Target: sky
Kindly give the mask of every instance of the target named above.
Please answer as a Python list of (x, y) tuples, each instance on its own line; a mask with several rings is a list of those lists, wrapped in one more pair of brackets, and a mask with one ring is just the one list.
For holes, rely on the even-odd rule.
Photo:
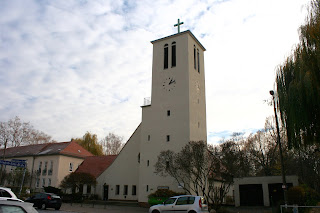
[(111, 132), (123, 137), (125, 142), (141, 122), (141, 108), (144, 98), (151, 97), (152, 47), (151, 41), (177, 33), (176, 23), (178, 18), (184, 23), (181, 27), (181, 31), (190, 30), (206, 49), (205, 57), (207, 128), (208, 142), (215, 145), (235, 132), (253, 133), (264, 128), (265, 119), (273, 114), (273, 108), (264, 101), (270, 99), (269, 90), (274, 89), (277, 67), (284, 62), (299, 41), (299, 28), (305, 21), (310, 0), (117, 0), (0, 0), (0, 121), (4, 122), (18, 115), (22, 121), (29, 122), (37, 129), (46, 133), (59, 142), (68, 141), (72, 138), (82, 137), (87, 131), (97, 135), (100, 140)]

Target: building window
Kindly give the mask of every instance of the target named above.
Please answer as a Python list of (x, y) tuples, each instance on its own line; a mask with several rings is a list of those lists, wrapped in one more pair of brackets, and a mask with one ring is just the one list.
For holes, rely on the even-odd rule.
[(87, 185), (87, 194), (91, 194), (91, 185), (89, 185), (91, 184)]
[(136, 195), (136, 185), (133, 185), (132, 188), (132, 195)]
[(196, 48), (194, 44), (194, 69), (196, 70), (197, 69), (196, 62)]
[(171, 114), (170, 110), (167, 110), (167, 116), (170, 116)]
[(169, 161), (166, 161), (166, 169), (167, 171), (170, 167), (170, 165)]
[(51, 178), (48, 178), (48, 186), (51, 186)]
[(172, 47), (172, 52), (171, 59), (172, 67), (175, 67), (176, 65), (176, 42), (172, 42), (171, 49)]
[(140, 152), (138, 155), (138, 163), (140, 163)]
[(200, 128), (200, 122), (198, 122), (198, 128)]
[(45, 187), (45, 178), (43, 178), (42, 181), (42, 187)]
[(198, 48), (197, 50), (197, 54), (198, 68), (198, 73), (200, 73), (200, 56)]
[(166, 141), (169, 142), (170, 140), (170, 135), (167, 135), (166, 137)]
[(50, 161), (50, 167), (48, 171), (48, 175), (52, 175), (53, 169), (53, 161)]
[(40, 184), (40, 178), (37, 178), (36, 181), (36, 188), (39, 188)]
[(69, 172), (72, 172), (73, 170), (73, 163), (70, 163), (69, 166)]
[(147, 166), (149, 167), (149, 159), (147, 162)]
[(44, 164), (44, 170), (42, 171), (42, 175), (46, 175), (47, 173), (47, 169), (48, 163), (47, 160)]
[(120, 194), (120, 185), (116, 185), (116, 190), (115, 194), (118, 195)]
[(39, 176), (41, 173), (42, 165), (42, 161), (40, 161), (39, 164), (38, 172), (37, 172)]
[(168, 67), (168, 44), (165, 44), (164, 49), (164, 69), (167, 69)]
[(128, 195), (128, 185), (124, 185), (124, 190), (123, 195)]
[(148, 141), (150, 141), (151, 137), (152, 136), (148, 135)]
[(149, 186), (147, 184), (146, 186), (146, 190), (148, 193), (149, 189)]

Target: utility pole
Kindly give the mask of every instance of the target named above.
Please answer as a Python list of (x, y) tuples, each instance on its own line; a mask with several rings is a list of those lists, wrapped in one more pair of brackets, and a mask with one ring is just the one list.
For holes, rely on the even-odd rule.
[(277, 133), (277, 141), (279, 148), (280, 159), (281, 167), (282, 180), (283, 184), (282, 186), (284, 195), (284, 201), (286, 206), (287, 204), (287, 188), (285, 172), (283, 158), (282, 147), (280, 139), (280, 132), (279, 128), (277, 112), (276, 108), (275, 95), (273, 90), (272, 90), (269, 92), (271, 96), (272, 94), (273, 99), (273, 103), (275, 116), (276, 125)]

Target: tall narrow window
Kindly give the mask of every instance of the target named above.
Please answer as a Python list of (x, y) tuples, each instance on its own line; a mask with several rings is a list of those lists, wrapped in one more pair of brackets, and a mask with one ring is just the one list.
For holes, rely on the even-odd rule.
[(120, 185), (116, 185), (116, 189), (115, 194), (118, 195), (119, 195), (120, 191)]
[(124, 185), (124, 188), (123, 195), (128, 195), (128, 185)]
[(151, 137), (152, 136), (148, 135), (148, 141), (150, 141)]
[(176, 42), (172, 42), (172, 47), (171, 45), (172, 50), (172, 54), (171, 56), (172, 58), (171, 57), (172, 61), (171, 59), (172, 67), (175, 67), (176, 65)]
[(149, 167), (149, 159), (147, 162), (147, 166)]
[(170, 135), (166, 135), (168, 136), (166, 138), (168, 143), (170, 140)]
[(168, 67), (168, 62), (169, 64), (168, 59), (168, 44), (165, 44), (164, 49), (164, 69), (167, 69)]
[(167, 116), (170, 116), (171, 114), (170, 110), (167, 110)]
[(136, 195), (136, 185), (133, 185), (132, 188), (132, 195)]
[(73, 170), (73, 163), (70, 163), (69, 166), (69, 172), (72, 172)]
[(147, 184), (146, 186), (146, 190), (148, 193), (149, 189), (149, 186)]
[(194, 45), (194, 69), (196, 70), (197, 69), (196, 62), (196, 47)]
[(198, 71), (200, 74), (200, 62), (199, 58), (200, 60), (199, 50), (197, 50), (197, 55), (198, 67)]
[(41, 174), (42, 164), (41, 160), (39, 163), (38, 172), (39, 176)]

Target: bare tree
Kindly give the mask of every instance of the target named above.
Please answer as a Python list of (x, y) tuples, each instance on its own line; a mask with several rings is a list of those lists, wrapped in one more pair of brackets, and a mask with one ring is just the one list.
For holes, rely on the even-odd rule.
[(53, 142), (53, 141), (49, 135), (45, 134), (45, 133), (35, 129), (34, 128), (29, 122), (22, 122), (20, 118), (16, 116), (14, 119), (11, 119), (7, 122), (0, 122), (0, 147), (3, 146), (4, 148), (11, 147), (15, 147), (23, 145), (38, 144), (44, 143)]
[(188, 194), (195, 194), (204, 196), (209, 203), (212, 204), (215, 209), (219, 209), (223, 200), (228, 192), (232, 182), (232, 178), (225, 179), (226, 168), (217, 160), (221, 156), (209, 149), (205, 141), (190, 141), (180, 152), (176, 153), (170, 150), (162, 151), (158, 157), (158, 161), (155, 165), (155, 172), (161, 176), (172, 176)]
[(105, 154), (108, 155), (115, 155), (119, 154), (119, 153), (124, 145), (122, 142), (123, 141), (123, 137), (120, 136), (113, 133), (109, 133), (101, 142), (102, 145), (104, 149)]

